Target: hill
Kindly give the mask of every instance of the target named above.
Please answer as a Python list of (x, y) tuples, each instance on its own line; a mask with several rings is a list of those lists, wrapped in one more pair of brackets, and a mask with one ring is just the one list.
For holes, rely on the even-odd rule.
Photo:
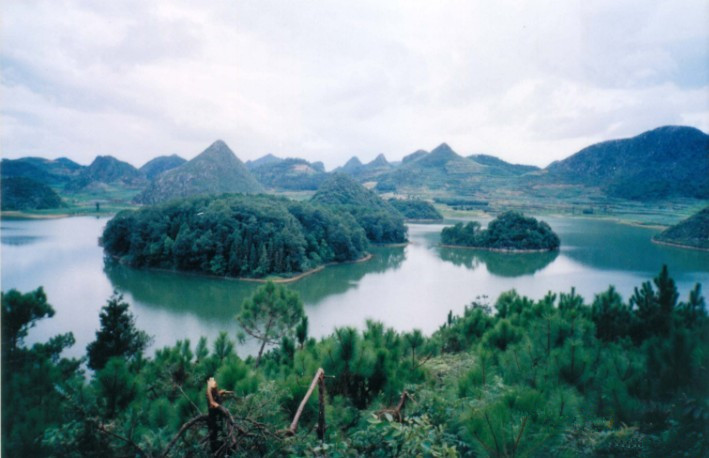
[(546, 168), (541, 177), (543, 182), (554, 183), (580, 184), (586, 186), (599, 187), (610, 196), (638, 200), (650, 200), (672, 197), (687, 197), (703, 199), (709, 198), (709, 136), (696, 128), (677, 126), (665, 126), (641, 134), (633, 138), (609, 141), (592, 145), (561, 161), (553, 163)]
[(135, 198), (135, 203), (154, 204), (172, 199), (200, 195), (228, 193), (257, 193), (262, 192), (263, 188), (231, 150), (223, 141), (217, 140), (198, 156), (178, 167), (159, 175), (156, 180), (151, 183), (148, 188)]
[(417, 155), (412, 159), (405, 159), (399, 167), (386, 174), (380, 175), (377, 179), (377, 189), (381, 191), (396, 190), (419, 190), (424, 189), (467, 193), (471, 184), (470, 177), (486, 174), (486, 167), (459, 155), (444, 143), (427, 154), (413, 153)]
[(709, 250), (709, 207), (707, 207), (697, 213), (675, 225), (665, 230), (661, 233), (653, 237), (653, 241), (686, 247), (705, 250)]
[(540, 251), (555, 250), (559, 248), (560, 242), (558, 237), (544, 221), (540, 222), (531, 217), (526, 217), (520, 213), (510, 211), (502, 214), (489, 223), (487, 229), (481, 230), (478, 222), (470, 222), (465, 225), (459, 223), (454, 226), (444, 228), (441, 233), (441, 240), (443, 244), (501, 251)]
[(539, 167), (529, 165), (513, 164), (507, 162), (494, 156), (482, 154), (477, 154), (475, 155), (467, 156), (467, 158), (479, 164), (489, 167), (490, 173), (502, 176), (515, 176), (522, 175), (526, 173), (540, 170)]
[(133, 166), (126, 162), (121, 161), (111, 156), (97, 156), (89, 166), (81, 170), (78, 176), (71, 181), (66, 185), (65, 189), (69, 191), (76, 191), (88, 188), (93, 188), (108, 184), (115, 184), (128, 187), (136, 188), (144, 186), (147, 182), (145, 176)]
[(283, 159), (276, 156), (270, 153), (255, 160), (246, 161), (245, 165), (249, 170), (253, 170), (253, 169), (264, 165), (277, 163), (283, 161)]
[(149, 161), (138, 170), (145, 175), (148, 180), (152, 180), (162, 173), (177, 167), (188, 161), (175, 154), (168, 156), (159, 156)]
[(402, 215), (390, 204), (382, 199), (375, 193), (367, 189), (346, 175), (339, 173), (334, 173), (325, 180), (312, 198), (311, 202), (337, 209), (351, 214), (365, 231), (369, 240), (376, 243), (400, 243), (406, 241), (406, 229)]
[(389, 199), (388, 202), (408, 220), (442, 220), (443, 216), (438, 211), (432, 204), (426, 201), (417, 199)]
[(3, 211), (10, 210), (34, 210), (58, 208), (64, 206), (60, 197), (47, 185), (25, 177), (9, 177), (2, 179), (2, 184), (1, 207)]
[(52, 160), (36, 157), (26, 157), (18, 159), (3, 159), (0, 166), (2, 177), (25, 177), (49, 185), (63, 185), (77, 177), (85, 167), (67, 158), (60, 158)]
[[(138, 210), (119, 212), (106, 226), (102, 239), (105, 251), (123, 263), (136, 267), (155, 267), (235, 277), (260, 277), (271, 274), (291, 274), (305, 271), (329, 262), (357, 260), (363, 256), (367, 247), (367, 241), (363, 231), (349, 214), (337, 214), (320, 206), (267, 195), (224, 195), (188, 198)], [(142, 238), (133, 235), (143, 234)]]
[(312, 164), (304, 159), (291, 158), (274, 161), (262, 161), (257, 165), (250, 168), (251, 172), (258, 181), (265, 187), (283, 190), (316, 190), (326, 177), (322, 163), (316, 163)]

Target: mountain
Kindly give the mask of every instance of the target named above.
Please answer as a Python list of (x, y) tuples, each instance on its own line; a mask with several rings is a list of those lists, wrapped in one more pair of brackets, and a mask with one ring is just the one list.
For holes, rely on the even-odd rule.
[(599, 187), (610, 196), (638, 200), (650, 200), (677, 196), (704, 199), (709, 198), (709, 136), (696, 128), (678, 126), (665, 126), (641, 134), (632, 138), (608, 141), (592, 145), (561, 161), (553, 163), (546, 168), (540, 177), (543, 182), (574, 184)]
[(149, 180), (153, 180), (157, 176), (164, 172), (172, 169), (184, 164), (186, 160), (175, 154), (168, 156), (159, 156), (149, 161), (138, 170), (143, 173)]
[(245, 163), (246, 167), (250, 170), (264, 165), (273, 164), (283, 161), (283, 159), (275, 156), (270, 153), (258, 159), (252, 161), (248, 161)]
[(428, 152), (420, 149), (402, 158), (402, 164), (415, 160), (423, 156), (428, 154)]
[(363, 165), (359, 158), (354, 156), (348, 160), (344, 165), (335, 169), (334, 172), (347, 174), (352, 175), (357, 173), (361, 169)]
[(435, 190), (444, 190), (467, 193), (471, 187), (478, 187), (471, 181), (471, 177), (485, 175), (487, 167), (458, 155), (447, 144), (443, 143), (429, 153), (416, 155), (413, 159), (405, 159), (399, 167), (378, 177), (377, 189), (381, 191), (430, 189)]
[(312, 164), (303, 159), (293, 158), (289, 158), (276, 161), (262, 161), (258, 166), (253, 166), (250, 170), (256, 179), (265, 187), (286, 190), (316, 190), (327, 175), (324, 171), (324, 167), (321, 162)]
[(706, 207), (697, 213), (675, 225), (670, 227), (654, 237), (653, 240), (660, 243), (666, 243), (691, 248), (696, 248), (704, 250), (709, 250), (709, 207)]
[(2, 210), (31, 210), (56, 208), (64, 206), (61, 199), (50, 187), (45, 184), (26, 177), (8, 177), (2, 179), (2, 185), (1, 206)]
[(110, 184), (136, 188), (144, 186), (147, 182), (145, 176), (133, 166), (126, 162), (121, 161), (111, 156), (97, 156), (89, 166), (81, 170), (78, 176), (66, 185), (65, 189), (71, 191), (76, 191), (88, 188), (98, 188)]
[(71, 160), (64, 157), (52, 160), (36, 157), (27, 157), (18, 159), (3, 159), (1, 163), (0, 168), (3, 177), (26, 177), (45, 184), (52, 185), (62, 185), (70, 181), (78, 175), (84, 167)]
[(150, 184), (148, 188), (134, 199), (137, 203), (151, 204), (188, 196), (227, 193), (256, 193), (263, 192), (263, 188), (232, 151), (223, 141), (217, 140), (198, 156), (178, 167), (161, 174)]
[(350, 177), (341, 173), (332, 173), (323, 183), (311, 199), (311, 202), (350, 213), (364, 230), (369, 240), (376, 243), (400, 243), (406, 241), (406, 230), (403, 217), (392, 205), (385, 201), (376, 194), (355, 181)]
[(529, 172), (540, 171), (539, 167), (528, 165), (512, 164), (505, 161), (494, 156), (482, 154), (477, 154), (475, 155), (467, 156), (467, 158), (482, 165), (489, 167), (490, 172), (496, 174), (503, 176), (513, 176), (522, 175)]

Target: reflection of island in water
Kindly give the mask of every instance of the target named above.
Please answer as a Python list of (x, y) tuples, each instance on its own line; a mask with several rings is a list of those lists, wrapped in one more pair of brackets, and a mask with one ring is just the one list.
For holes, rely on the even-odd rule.
[(503, 277), (515, 277), (533, 274), (549, 265), (559, 254), (558, 250), (531, 253), (497, 252), (464, 248), (438, 247), (439, 258), (458, 266), (464, 266), (469, 269), (474, 269), (484, 263), (489, 273)]
[[(130, 268), (107, 259), (103, 269), (115, 289), (129, 294), (136, 300), (149, 307), (164, 308), (177, 313), (191, 313), (210, 320), (232, 320), (244, 299), (253, 293), (260, 284), (256, 283), (198, 275)], [(299, 292), (305, 304), (314, 304), (330, 295), (343, 293), (352, 287), (367, 274), (376, 273), (399, 268), (405, 258), (405, 247), (373, 247), (373, 258), (366, 262), (337, 265), (330, 266), (317, 273), (286, 286)]]

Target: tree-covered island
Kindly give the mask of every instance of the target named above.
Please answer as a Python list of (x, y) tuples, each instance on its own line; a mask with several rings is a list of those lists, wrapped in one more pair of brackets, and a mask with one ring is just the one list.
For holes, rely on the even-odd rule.
[(121, 212), (108, 222), (102, 237), (103, 246), (107, 254), (130, 266), (168, 269), (222, 276), (257, 278), (272, 274), (289, 275), (310, 270), (331, 262), (343, 262), (361, 259), (366, 253), (368, 242), (364, 231), (349, 213), (306, 202), (299, 202), (269, 195), (242, 195), (236, 194), (213, 197), (199, 197), (175, 201), (157, 206)]
[(489, 223), (487, 229), (481, 229), (479, 222), (459, 223), (451, 227), (444, 228), (441, 233), (441, 241), (443, 245), (468, 247), (499, 251), (547, 251), (559, 249), (560, 239), (545, 221), (538, 221), (532, 217), (527, 217), (517, 212), (510, 211), (502, 214)]

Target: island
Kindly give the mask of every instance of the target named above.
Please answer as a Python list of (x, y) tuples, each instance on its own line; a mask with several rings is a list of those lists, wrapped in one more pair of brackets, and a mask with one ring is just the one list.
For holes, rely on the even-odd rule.
[(441, 233), (441, 241), (443, 245), (450, 246), (468, 247), (493, 251), (514, 252), (553, 251), (558, 249), (560, 245), (560, 239), (545, 221), (538, 221), (534, 218), (525, 216), (519, 212), (509, 211), (500, 215), (488, 224), (487, 229), (482, 229), (479, 223), (474, 221), (466, 224), (458, 223), (451, 227), (444, 228)]
[(709, 250), (709, 208), (708, 206), (690, 217), (654, 236), (652, 240), (656, 243), (692, 249), (705, 250)]
[(393, 198), (388, 201), (396, 210), (403, 215), (406, 220), (411, 221), (419, 221), (423, 222), (432, 221), (439, 221), (443, 219), (443, 217), (437, 209), (429, 202), (419, 199), (395, 199)]
[(224, 194), (219, 196), (194, 197), (139, 209), (122, 211), (107, 223), (101, 240), (105, 251), (109, 257), (131, 267), (164, 269), (236, 278), (263, 278), (270, 275), (292, 277), (319, 268), (328, 263), (356, 261), (367, 257), (368, 241), (364, 230), (349, 213), (313, 203), (296, 201), (269, 195)]
[(1, 205), (3, 211), (20, 211), (54, 209), (65, 207), (64, 203), (57, 193), (44, 183), (25, 177), (9, 177), (2, 179), (2, 194)]

